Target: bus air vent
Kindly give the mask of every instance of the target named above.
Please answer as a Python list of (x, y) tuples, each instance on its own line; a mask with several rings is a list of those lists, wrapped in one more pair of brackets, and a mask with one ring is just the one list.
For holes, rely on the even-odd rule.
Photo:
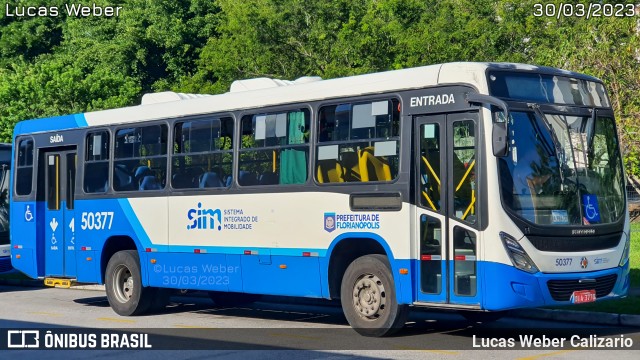
[(546, 283), (552, 298), (557, 301), (569, 301), (574, 291), (596, 289), (596, 298), (601, 298), (607, 296), (612, 291), (617, 279), (617, 274), (611, 274), (592, 279), (588, 282), (582, 282), (578, 279), (572, 280), (550, 280)]
[(527, 236), (532, 245), (539, 251), (560, 252), (577, 252), (601, 250), (617, 247), (621, 240), (624, 233), (620, 232), (610, 234), (594, 236), (555, 237), (543, 236)]

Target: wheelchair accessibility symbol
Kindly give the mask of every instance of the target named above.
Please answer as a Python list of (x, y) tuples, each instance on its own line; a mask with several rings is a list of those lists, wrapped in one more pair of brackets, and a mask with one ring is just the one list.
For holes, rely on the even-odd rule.
[(590, 223), (594, 223), (600, 222), (600, 215), (597, 197), (596, 195), (582, 195), (583, 214), (586, 220)]
[(30, 205), (26, 205), (25, 207), (24, 218), (26, 222), (31, 222), (33, 219), (34, 218), (32, 213), (30, 209)]

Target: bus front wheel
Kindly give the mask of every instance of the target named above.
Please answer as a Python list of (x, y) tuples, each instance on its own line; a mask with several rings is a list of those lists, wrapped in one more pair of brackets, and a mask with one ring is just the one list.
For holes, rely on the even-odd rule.
[(108, 262), (105, 274), (105, 286), (108, 300), (111, 307), (117, 314), (124, 316), (140, 315), (148, 311), (152, 304), (153, 300), (153, 289), (142, 287), (139, 257), (137, 251), (133, 250), (126, 250), (115, 253)]
[(392, 334), (403, 327), (408, 313), (408, 307), (404, 305), (399, 305), (396, 298), (395, 286), (387, 258), (382, 255), (367, 255), (354, 260), (347, 268), (342, 280), (340, 297), (343, 311), (350, 325), (361, 335), (378, 337)]

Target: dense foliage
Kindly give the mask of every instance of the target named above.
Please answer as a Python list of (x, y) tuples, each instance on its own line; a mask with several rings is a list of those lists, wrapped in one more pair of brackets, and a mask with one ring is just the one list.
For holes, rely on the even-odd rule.
[[(564, 68), (597, 76), (606, 82), (620, 125), (618, 130), (623, 141), (627, 170), (640, 176), (640, 96), (640, 8), (634, 17), (534, 17), (534, 1), (488, 0), (197, 0), (137, 0), (115, 1), (97, 0), (97, 5), (118, 5), (124, 7), (119, 17), (69, 17), (62, 10), (58, 17), (1, 17), (0, 25), (0, 140), (10, 141), (13, 126), (18, 120), (117, 107), (137, 104), (143, 93), (166, 90), (206, 93), (223, 93), (234, 79), (262, 76), (291, 79), (306, 75), (316, 75), (328, 78), (452, 61), (502, 61), (531, 63)], [(8, 1), (7, 8), (27, 6), (30, 1)], [(45, 5), (64, 8), (65, 1), (52, 0)]]

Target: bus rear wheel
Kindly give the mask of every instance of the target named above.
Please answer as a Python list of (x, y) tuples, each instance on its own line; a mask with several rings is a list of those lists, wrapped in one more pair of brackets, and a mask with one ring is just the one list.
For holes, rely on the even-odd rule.
[(154, 289), (142, 287), (139, 257), (137, 251), (133, 250), (126, 250), (115, 253), (108, 262), (105, 274), (105, 286), (108, 300), (111, 307), (117, 314), (124, 316), (140, 315), (148, 311), (152, 304)]
[(361, 335), (377, 337), (391, 335), (403, 327), (408, 313), (408, 307), (404, 305), (399, 305), (396, 298), (395, 286), (387, 258), (382, 255), (367, 255), (354, 260), (347, 268), (343, 277), (341, 287), (341, 302), (344, 314), (351, 326)]

